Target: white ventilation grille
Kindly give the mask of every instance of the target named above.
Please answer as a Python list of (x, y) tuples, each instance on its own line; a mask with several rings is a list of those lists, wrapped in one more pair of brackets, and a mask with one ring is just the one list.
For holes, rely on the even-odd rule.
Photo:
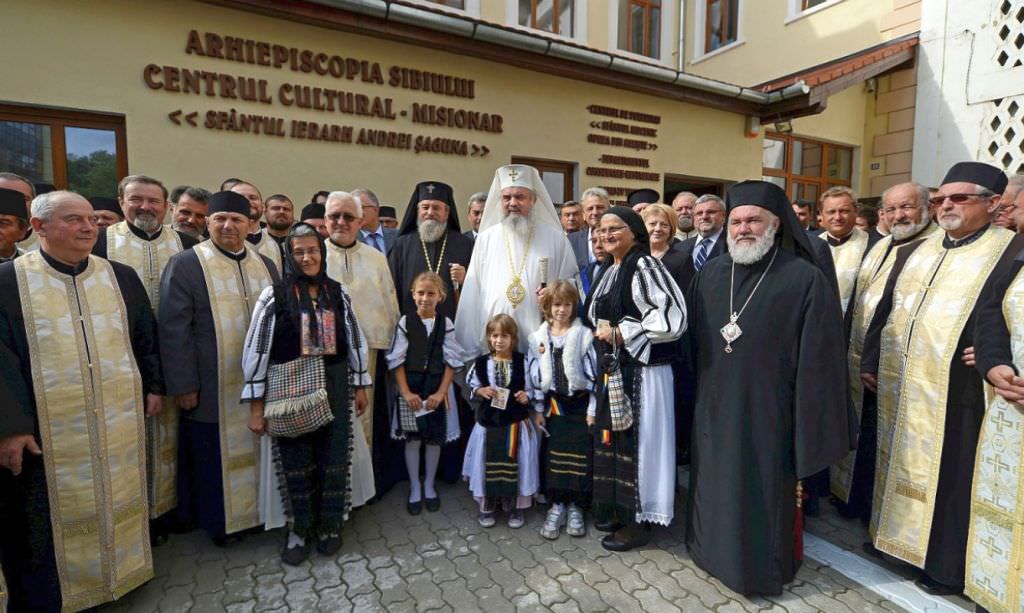
[(1000, 67), (1009, 68), (1024, 66), (1024, 0), (1002, 0), (999, 4), (999, 9), (995, 31), (998, 38), (996, 48), (994, 60)]
[(979, 158), (990, 162), (1002, 168), (1009, 174), (1024, 173), (1024, 96), (1013, 96), (989, 102), (982, 128), (982, 149), (979, 153)]

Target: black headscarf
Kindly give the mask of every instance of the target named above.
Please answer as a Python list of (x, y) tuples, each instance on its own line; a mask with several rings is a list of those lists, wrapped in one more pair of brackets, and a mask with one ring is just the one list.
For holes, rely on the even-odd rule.
[(642, 203), (652, 204), (661, 202), (659, 192), (652, 189), (646, 188), (635, 190), (627, 194), (627, 202), (631, 207)]
[(424, 200), (436, 200), (446, 203), (448, 210), (448, 229), (457, 233), (461, 233), (452, 187), (440, 181), (425, 181), (417, 184), (413, 191), (398, 231), (398, 236), (418, 232), (418, 203)]
[[(318, 286), (317, 296), (320, 306), (325, 310), (333, 309), (336, 297), (331, 294), (326, 273), (327, 257), (325, 242), (315, 227), (300, 221), (291, 228), (284, 242), (285, 255), (282, 259), (283, 276), (281, 282), (284, 292), (284, 301), (281, 306), (294, 319), (297, 330), (301, 324), (301, 315), (305, 312), (308, 316), (309, 331), (312, 339), (319, 339), (319, 327), (309, 288), (310, 284)], [(295, 238), (309, 236), (317, 238), (321, 256), (320, 268), (315, 275), (306, 275), (296, 263), (292, 254), (292, 244)], [(303, 228), (308, 229), (308, 233), (298, 234)]]
[(628, 207), (620, 206), (613, 206), (606, 211), (603, 215), (614, 215), (623, 221), (634, 235), (636, 244), (648, 255), (650, 251), (650, 241), (648, 232), (645, 224), (641, 216)]

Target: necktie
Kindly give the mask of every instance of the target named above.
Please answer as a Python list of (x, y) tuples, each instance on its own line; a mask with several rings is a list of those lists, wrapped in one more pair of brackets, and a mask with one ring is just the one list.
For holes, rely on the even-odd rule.
[(694, 265), (696, 270), (699, 272), (705, 263), (707, 258), (709, 245), (711, 241), (708, 237), (701, 241), (700, 246), (696, 255)]
[(380, 234), (375, 232), (368, 235), (371, 240), (371, 246), (377, 250), (382, 253), (384, 252)]

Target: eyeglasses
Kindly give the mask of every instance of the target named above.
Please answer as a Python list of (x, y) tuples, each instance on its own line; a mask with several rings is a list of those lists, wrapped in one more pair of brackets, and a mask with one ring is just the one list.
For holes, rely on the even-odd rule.
[(937, 196), (929, 199), (929, 203), (934, 206), (942, 205), (947, 199), (956, 204), (962, 204), (973, 198), (981, 198), (981, 194), (974, 194), (958, 193), (944, 196)]
[(911, 213), (919, 209), (918, 205), (914, 204), (904, 204), (897, 207), (888, 207), (881, 210), (886, 214), (889, 215), (895, 214), (898, 210), (904, 213)]
[(340, 220), (342, 220), (346, 223), (351, 223), (359, 219), (359, 218), (353, 215), (346, 213), (344, 214), (336, 213), (326, 215), (326, 218), (336, 223)]

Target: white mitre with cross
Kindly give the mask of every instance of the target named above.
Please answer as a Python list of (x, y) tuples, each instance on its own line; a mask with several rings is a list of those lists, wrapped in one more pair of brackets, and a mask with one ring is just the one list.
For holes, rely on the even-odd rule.
[(503, 218), (501, 203), (502, 190), (511, 187), (520, 187), (525, 188), (533, 192), (535, 196), (535, 202), (530, 217), (533, 223), (550, 225), (561, 230), (561, 226), (558, 216), (546, 187), (543, 182), (538, 171), (532, 166), (520, 164), (512, 164), (497, 168), (489, 191), (480, 226), (478, 232), (483, 232), (489, 227), (500, 224)]

